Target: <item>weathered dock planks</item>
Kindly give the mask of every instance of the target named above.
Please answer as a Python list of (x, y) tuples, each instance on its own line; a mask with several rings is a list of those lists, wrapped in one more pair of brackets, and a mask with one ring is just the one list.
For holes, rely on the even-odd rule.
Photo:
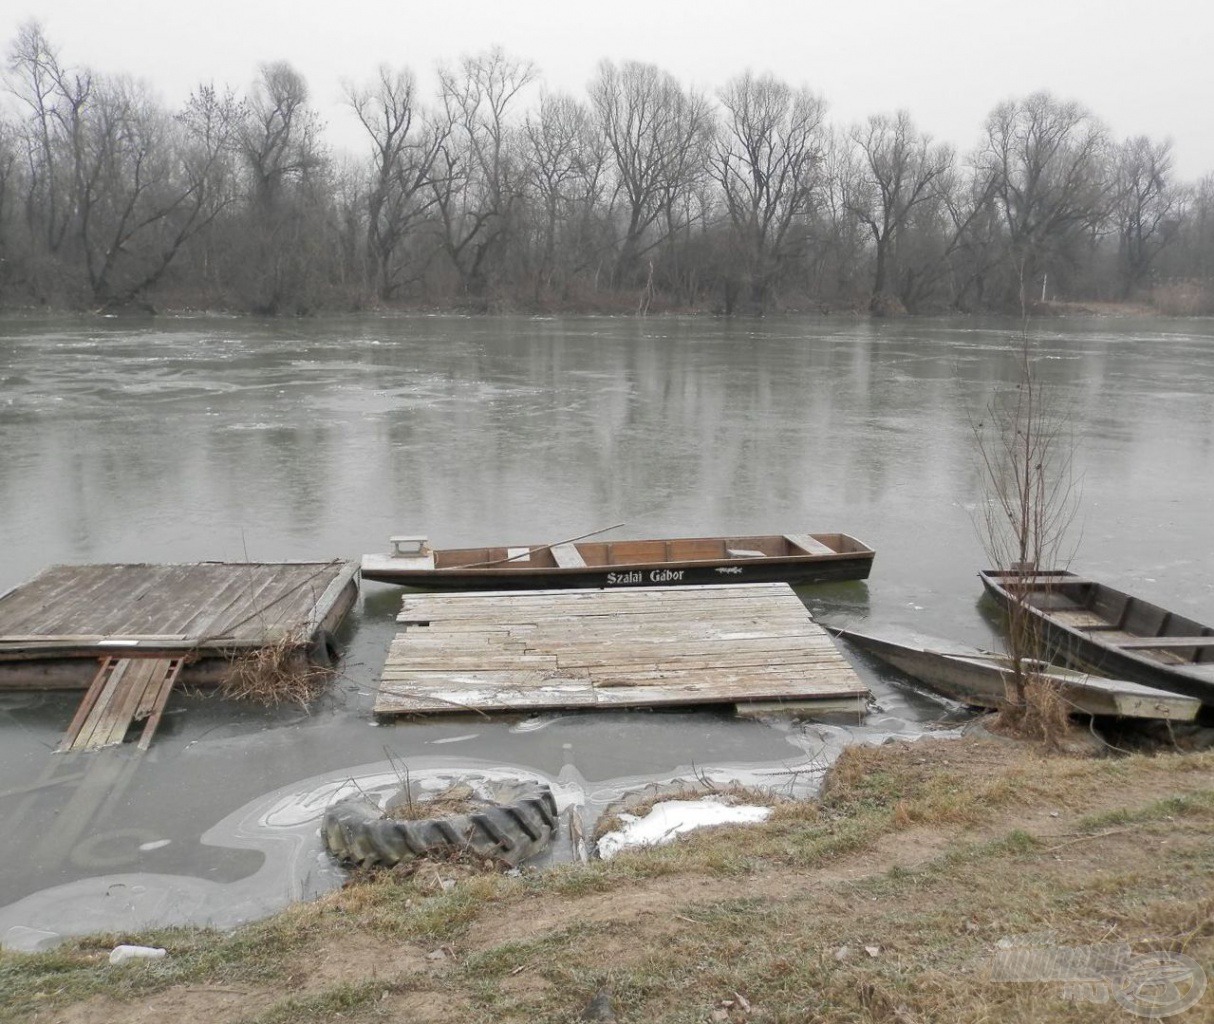
[(149, 564), (54, 566), (0, 597), (0, 689), (88, 688), (97, 673), (98, 659), (125, 656), (183, 658), (182, 681), (195, 686), (221, 683), (231, 658), (290, 636), (308, 644), (335, 630), (357, 597), (357, 565), (343, 561), (326, 562)]
[(391, 645), (374, 708), (379, 715), (480, 711), (525, 711), (561, 708), (606, 708), (707, 703), (796, 702), (799, 710), (812, 703), (863, 710), (868, 690), (787, 584), (738, 584), (722, 586), (408, 595), (398, 620), (405, 628)]

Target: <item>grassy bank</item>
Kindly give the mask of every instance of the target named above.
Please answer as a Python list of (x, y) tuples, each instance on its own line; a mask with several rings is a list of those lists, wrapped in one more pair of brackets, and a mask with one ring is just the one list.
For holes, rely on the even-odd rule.
[[(1182, 951), (1210, 968), (1214, 951), (1214, 753), (1114, 759), (1048, 758), (1022, 746), (976, 739), (852, 749), (837, 764), (819, 803), (778, 805), (765, 825), (703, 831), (666, 848), (520, 877), (466, 873), (447, 865), (429, 866), (408, 878), (374, 877), (228, 936), (194, 929), (93, 937), (42, 955), (0, 954), (0, 1021), (127, 1022), (478, 1022), (610, 1020), (645, 1022), (958, 1021), (1134, 1020), (1113, 1003), (1067, 1002), (1062, 984), (993, 982), (987, 970), (1000, 938), (1049, 934), (1063, 947), (1124, 940), (1138, 950)], [(165, 946), (166, 960), (110, 967), (105, 955), (119, 940)], [(1198, 1004), (1170, 1021), (1214, 1020), (1214, 992)]]

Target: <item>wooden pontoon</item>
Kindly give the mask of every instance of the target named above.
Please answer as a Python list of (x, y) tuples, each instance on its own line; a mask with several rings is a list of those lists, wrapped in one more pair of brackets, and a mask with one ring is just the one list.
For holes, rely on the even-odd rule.
[(855, 538), (839, 533), (821, 533), (672, 539), (568, 542), (544, 545), (431, 550), (426, 537), (393, 537), (391, 555), (364, 555), (361, 568), (362, 578), (428, 589), (479, 590), (582, 588), (615, 588), (769, 582), (812, 583), (867, 579), (875, 552)]
[[(1008, 655), (989, 652), (947, 640), (915, 634), (890, 632), (879, 636), (847, 628), (833, 631), (847, 642), (923, 684), (930, 691), (971, 706), (998, 709), (1006, 704), (1006, 684), (1014, 669)], [(1072, 711), (1083, 714), (1188, 721), (1197, 717), (1201, 701), (1126, 681), (1109, 679), (1025, 658), (1022, 669), (1053, 685)]]
[(987, 570), (980, 573), (985, 590), (1007, 611), (1018, 604), (1026, 610), (1052, 655), (1082, 669), (1197, 698), (1205, 704), (1214, 706), (1214, 629), (1100, 583), (1061, 570), (1030, 573)]
[(789, 586), (769, 583), (755, 585), (406, 595), (399, 619), (404, 631), (392, 642), (374, 707), (378, 715), (510, 712), (530, 712), (546, 709), (606, 709), (728, 703), (746, 707), (758, 702), (766, 712), (783, 706), (795, 711), (863, 713), (869, 691)]
[(357, 597), (357, 567), (351, 562), (337, 561), (276, 563), (207, 563), (172, 565), (57, 565), (0, 597), (0, 689), (87, 689), (97, 680), (99, 668), (108, 658), (180, 660), (179, 679), (185, 685), (212, 685), (222, 682), (234, 658), (288, 637), (307, 651), (323, 656), (333, 633)]

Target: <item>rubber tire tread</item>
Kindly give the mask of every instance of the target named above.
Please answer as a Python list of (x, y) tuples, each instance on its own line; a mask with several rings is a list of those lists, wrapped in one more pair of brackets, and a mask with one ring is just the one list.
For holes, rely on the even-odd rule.
[(492, 806), (466, 814), (428, 819), (402, 821), (385, 818), (380, 808), (361, 796), (335, 802), (324, 814), (321, 830), (325, 848), (341, 862), (365, 866), (389, 866), (428, 856), (468, 852), (514, 866), (550, 847), (560, 821), (554, 797), (549, 787), (536, 785), (530, 792), (508, 804)]

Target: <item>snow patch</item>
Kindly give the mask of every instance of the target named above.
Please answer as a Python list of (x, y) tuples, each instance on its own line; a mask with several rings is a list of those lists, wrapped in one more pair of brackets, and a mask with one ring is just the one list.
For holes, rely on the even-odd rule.
[(721, 824), (748, 824), (762, 822), (771, 815), (771, 807), (748, 805), (730, 806), (715, 798), (707, 797), (697, 801), (674, 800), (657, 803), (644, 818), (622, 813), (618, 816), (625, 823), (622, 829), (605, 834), (597, 843), (598, 854), (604, 860), (609, 859), (624, 849), (659, 845), (672, 841), (677, 835), (702, 827)]

